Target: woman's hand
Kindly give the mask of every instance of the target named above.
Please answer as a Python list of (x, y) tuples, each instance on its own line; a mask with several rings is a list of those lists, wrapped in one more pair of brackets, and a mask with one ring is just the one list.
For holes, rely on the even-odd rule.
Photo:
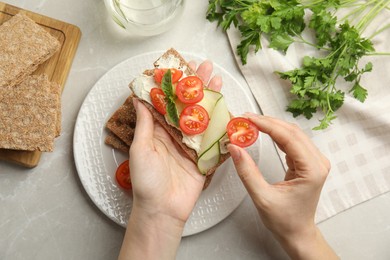
[(130, 170), (132, 178), (133, 192), (133, 208), (136, 210), (142, 210), (149, 214), (164, 215), (178, 221), (179, 224), (183, 226), (188, 218), (202, 189), (204, 182), (204, 177), (199, 172), (196, 166), (177, 145), (170, 135), (164, 130), (162, 126), (154, 122), (152, 116), (149, 111), (141, 102), (134, 100), (134, 104), (137, 112), (137, 119), (135, 135), (133, 142), (130, 149)]
[[(164, 214), (173, 218), (179, 221), (184, 225), (190, 214), (202, 190), (205, 179), (205, 177), (199, 173), (197, 166), (186, 155), (166, 131), (158, 123), (154, 123), (152, 116), (146, 107), (141, 103), (135, 100), (135, 106), (137, 113), (137, 121), (135, 135), (130, 151), (130, 170), (132, 177), (134, 202), (132, 207), (145, 210), (150, 213), (155, 213)], [(197, 71), (198, 76), (207, 84), (211, 76), (213, 66), (211, 62), (206, 61), (200, 65)], [(214, 89), (220, 88), (222, 84), (219, 77), (215, 77), (211, 79), (209, 86)], [(191, 61), (190, 66), (194, 69), (197, 65)]]
[[(134, 104), (137, 112), (137, 121), (134, 139), (130, 149), (130, 167), (133, 189), (133, 206), (123, 246), (121, 252), (121, 257), (130, 256), (139, 259), (143, 257), (153, 257), (153, 253), (159, 259), (174, 259), (184, 226), (191, 213), (202, 190), (205, 178), (199, 171), (195, 163), (191, 161), (166, 131), (158, 123), (153, 121), (153, 117), (145, 106), (140, 102), (135, 100)], [(206, 84), (210, 79), (213, 67), (211, 62), (207, 61), (199, 66), (197, 73)], [(215, 77), (210, 80), (209, 87), (220, 90), (222, 83), (219, 77)], [(194, 62), (189, 65), (195, 67)]]
[(328, 160), (315, 146), (311, 141), (297, 126), (269, 117), (261, 116), (247, 113), (248, 118), (257, 126), (260, 131), (269, 135), (286, 155), (286, 160), (288, 167), (284, 180), (274, 184), (269, 184), (265, 179), (247, 152), (243, 149), (233, 145), (228, 146), (238, 173), (253, 201), (265, 226), (272, 232), (290, 256), (294, 259), (332, 259), (336, 257), (332, 250), (326, 243), (314, 222), (315, 212), (323, 185), (330, 170), (330, 164)]

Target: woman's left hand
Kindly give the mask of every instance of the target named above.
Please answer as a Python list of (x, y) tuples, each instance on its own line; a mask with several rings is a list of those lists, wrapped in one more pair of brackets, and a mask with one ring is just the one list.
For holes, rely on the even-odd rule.
[[(201, 175), (195, 163), (187, 157), (185, 153), (165, 130), (161, 125), (154, 121), (150, 111), (140, 102), (134, 99), (134, 103), (137, 113), (137, 119), (134, 139), (130, 149), (130, 168), (133, 190), (133, 206), (123, 246), (120, 254), (139, 258), (145, 254), (144, 246), (157, 246), (166, 247), (151, 251), (168, 252), (166, 257), (168, 258), (175, 254), (185, 224), (190, 215), (203, 188), (205, 176)], [(197, 74), (211, 89), (220, 90), (222, 83), (221, 78), (217, 76), (210, 79), (213, 67), (211, 62), (207, 61), (198, 66)], [(159, 237), (157, 244), (146, 240)], [(158, 259), (164, 259), (164, 255), (158, 255)], [(191, 68), (196, 64), (190, 63)]]

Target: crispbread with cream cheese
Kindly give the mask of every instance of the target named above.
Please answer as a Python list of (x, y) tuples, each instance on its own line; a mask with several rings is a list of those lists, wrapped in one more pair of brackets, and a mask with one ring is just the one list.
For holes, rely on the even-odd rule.
[[(151, 104), (146, 101), (141, 98), (143, 97), (137, 97), (149, 110), (153, 116), (155, 120), (161, 124), (164, 128), (172, 137), (179, 145), (191, 160), (197, 165), (198, 160), (198, 156), (196, 151), (188, 146), (182, 142), (183, 136), (182, 132), (174, 126), (169, 125), (166, 121), (165, 117), (158, 112)], [(185, 75), (195, 75), (196, 73), (192, 71), (188, 64), (185, 60), (175, 49), (170, 49), (162, 55), (159, 59), (157, 59), (154, 65), (157, 69), (160, 65), (160, 60), (174, 58), (178, 61), (174, 68), (184, 70)], [(205, 183), (205, 187), (208, 186), (215, 171), (224, 161), (230, 157), (230, 153), (224, 153), (226, 154), (221, 154), (220, 159), (218, 164), (212, 168), (208, 170), (206, 174), (207, 178)], [(146, 75), (152, 76), (153, 70), (147, 70), (143, 73)], [(128, 86), (134, 91), (134, 80)]]
[(0, 88), (0, 148), (31, 151), (35, 150), (44, 151), (53, 151), (55, 138), (58, 134), (58, 128), (57, 123), (60, 122), (58, 118), (59, 114), (58, 109), (60, 108), (59, 101), (59, 85), (51, 83), (45, 75), (28, 76), (22, 83), (13, 87), (4, 87)]
[(35, 22), (22, 13), (20, 13), (3, 23), (0, 27), (0, 87), (9, 86), (14, 86), (20, 83), (38, 67), (38, 65), (42, 63), (52, 56), (60, 47), (59, 41)]
[(171, 58), (172, 57), (176, 58), (178, 62), (179, 63), (175, 64), (175, 68), (182, 70), (185, 74), (190, 75), (195, 75), (196, 73), (190, 68), (188, 64), (185, 60), (175, 49), (172, 48), (168, 50), (159, 58), (153, 64), (155, 68), (159, 68), (160, 66), (159, 60), (165, 59), (166, 60)]

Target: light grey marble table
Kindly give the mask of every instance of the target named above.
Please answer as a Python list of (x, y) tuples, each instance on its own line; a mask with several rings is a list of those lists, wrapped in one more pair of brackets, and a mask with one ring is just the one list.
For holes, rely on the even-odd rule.
[[(125, 230), (106, 217), (94, 204), (86, 193), (79, 179), (74, 163), (72, 141), (75, 122), (80, 107), (89, 90), (93, 87), (100, 77), (118, 63), (135, 55), (158, 50), (162, 51), (171, 47), (210, 59), (221, 65), (235, 77), (242, 85), (247, 85), (237, 67), (226, 35), (205, 19), (205, 14), (208, 1), (188, 1), (184, 11), (184, 15), (173, 29), (162, 35), (148, 38), (135, 38), (125, 34), (116, 28), (108, 16), (102, 0), (67, 0), (35, 0), (6, 0), (7, 3), (77, 25), (82, 30), (82, 38), (62, 96), (63, 128), (62, 135), (56, 142), (55, 152), (43, 155), (39, 166), (33, 169), (26, 169), (0, 161), (0, 259), (12, 260), (23, 259), (116, 259), (119, 251)], [(250, 199), (246, 197), (236, 210), (222, 222), (203, 232), (183, 239), (176, 259), (287, 259), (286, 255), (262, 224)], [(342, 259), (390, 259), (390, 194), (388, 193), (354, 207), (318, 225), (329, 242)], [(263, 172), (271, 174), (277, 178), (283, 175), (282, 167), (270, 140), (263, 138), (263, 155), (260, 167)]]

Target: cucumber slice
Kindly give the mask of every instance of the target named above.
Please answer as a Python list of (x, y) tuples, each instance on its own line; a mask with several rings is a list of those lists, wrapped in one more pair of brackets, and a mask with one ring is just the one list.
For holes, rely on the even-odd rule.
[(230, 119), (230, 114), (227, 108), (224, 98), (222, 96), (217, 102), (213, 111), (212, 115), (210, 116), (210, 120), (209, 125), (204, 134), (200, 148), (200, 155), (205, 151), (209, 149), (214, 143), (220, 140), (220, 138), (224, 136), (226, 132), (226, 127)]
[(212, 113), (218, 100), (224, 96), (219, 92), (214, 91), (209, 89), (204, 89), (204, 95), (203, 99), (199, 102), (197, 103), (200, 105), (207, 111), (211, 119)]
[(206, 174), (208, 170), (217, 165), (220, 159), (220, 147), (219, 142), (217, 142), (212, 146), (206, 151), (205, 151), (199, 159), (197, 165), (201, 173), (204, 175)]
[(219, 161), (221, 152), (220, 149), (220, 140), (225, 136), (226, 132), (226, 127), (230, 119), (230, 114), (227, 108), (225, 101), (222, 96), (217, 102), (210, 118), (209, 125), (204, 134), (200, 148), (198, 161), (197, 165), (202, 174), (205, 174), (208, 170), (216, 165)]

